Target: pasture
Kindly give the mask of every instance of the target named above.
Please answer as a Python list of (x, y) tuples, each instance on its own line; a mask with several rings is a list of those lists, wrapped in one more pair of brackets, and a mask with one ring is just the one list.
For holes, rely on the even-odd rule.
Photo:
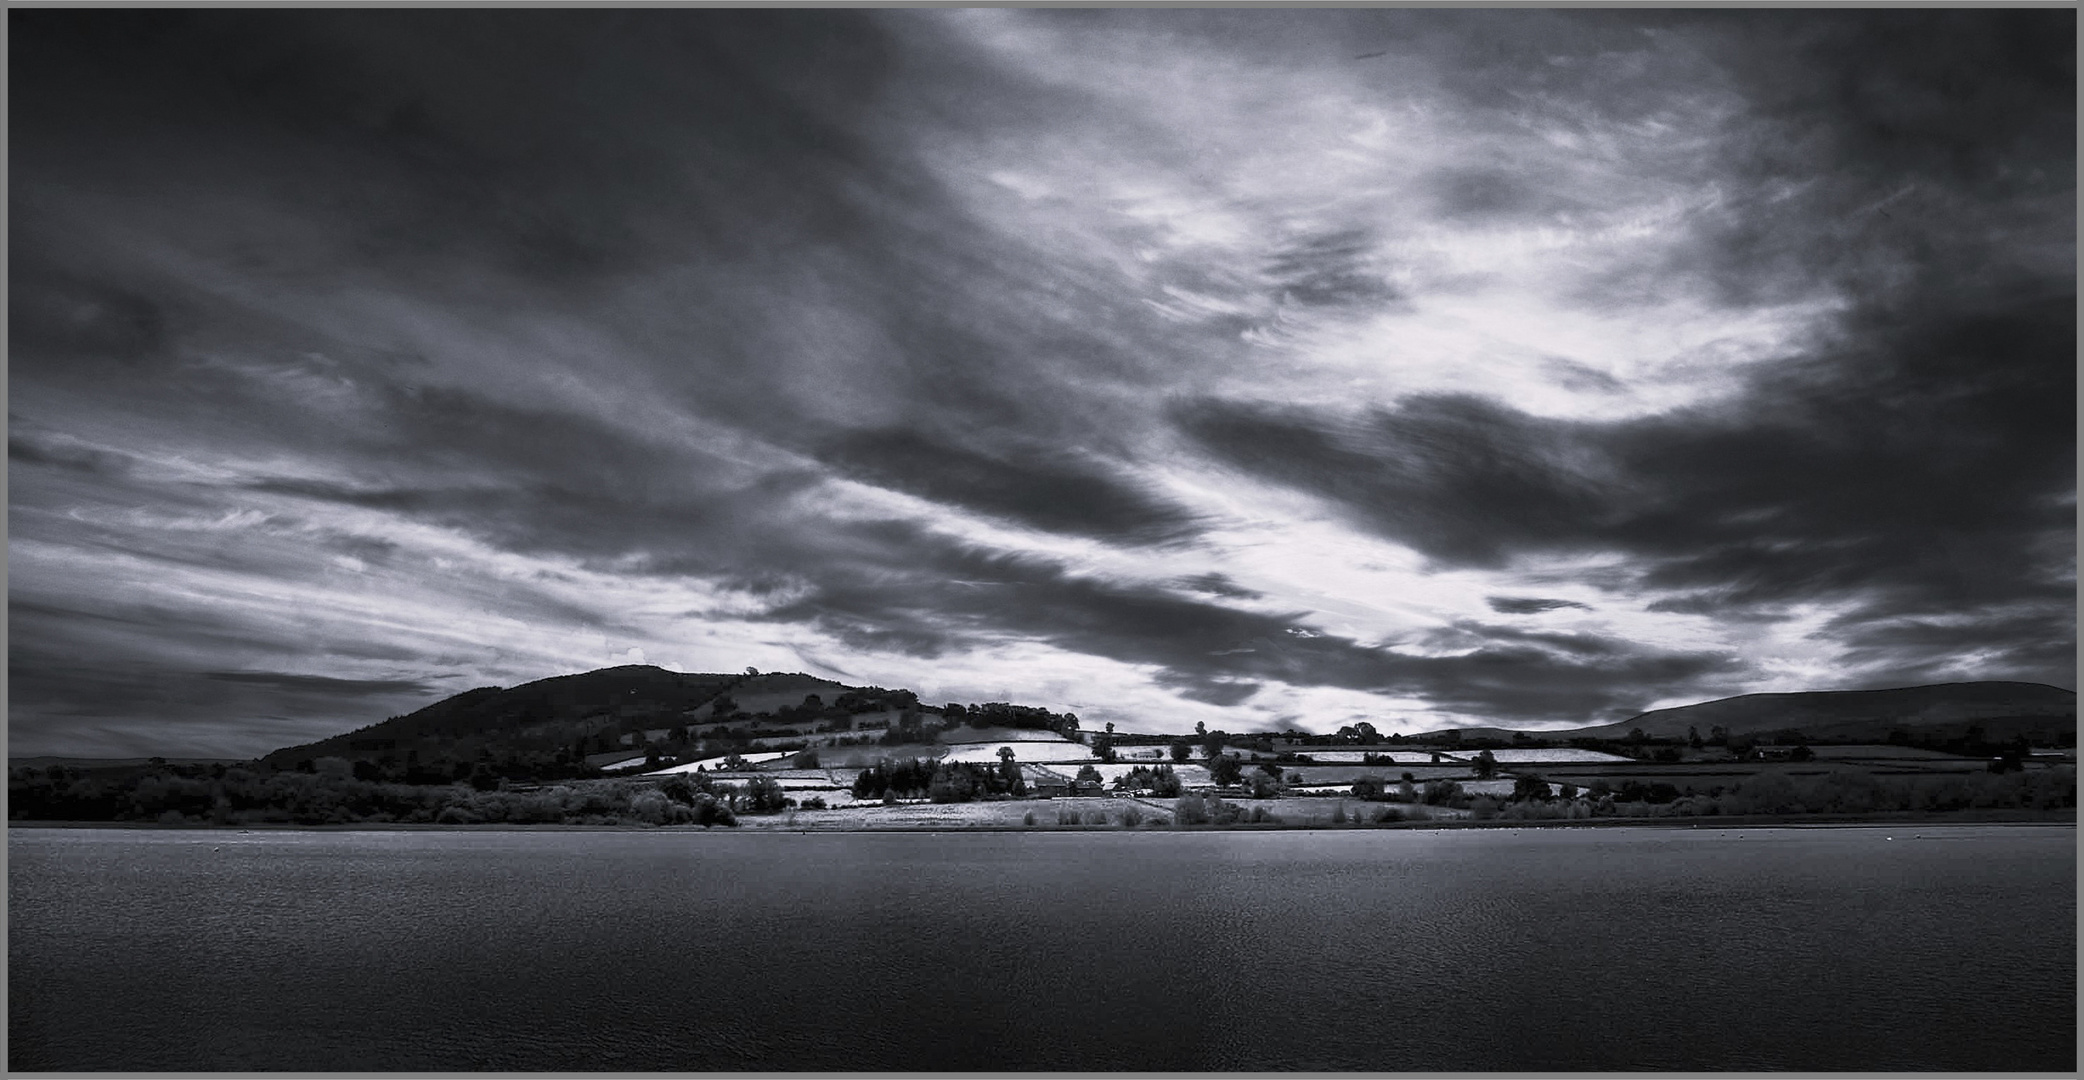
[(946, 745), (942, 759), (949, 762), (979, 764), (995, 764), (1000, 761), (999, 752), (1002, 748), (1010, 748), (1018, 762), (1050, 764), (1055, 763), (1072, 763), (1092, 760), (1092, 749), (1081, 744), (1053, 738), (1049, 741), (1034, 740), (1011, 742), (1003, 741)]

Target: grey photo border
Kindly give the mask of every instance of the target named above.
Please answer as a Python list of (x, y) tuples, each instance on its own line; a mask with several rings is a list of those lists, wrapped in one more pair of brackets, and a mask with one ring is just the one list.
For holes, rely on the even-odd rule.
[[(175, 0), (9, 0), (9, 9), (176, 9), (431, 8), (494, 10), (529, 8), (655, 8), (678, 9), (818, 8), (891, 9), (1001, 7), (1034, 8), (1178, 8), (1303, 9), (1336, 8), (1714, 9), (1737, 10), (1807, 8), (1844, 10), (2030, 8), (2078, 8), (2068, 0), (1838, 0), (1747, 0), (1733, 3), (1710, 0), (1404, 0), (1121, 0), (822, 0), (387, 0), (210, 0), (186, 3)], [(140, 1077), (326, 1077), (388, 1076), (789, 1077), (1093, 1077), (1158, 1078), (1181, 1076), (1220, 1076), (1244, 1078), (1399, 1077), (1535, 1078), (1563, 1075), (1589, 1077), (1656, 1075), (1685, 1078), (1787, 1077), (1805, 1075), (1798, 1072), (1425, 1072), (898, 1072), (827, 1073), (794, 1071), (754, 1072), (522, 1072), (500, 1073), (418, 1071), (380, 1074), (345, 1072), (15, 1072), (7, 1074), (61, 1078)], [(2076, 1076), (2076, 1072), (1953, 1073), (1872, 1071), (1829, 1073), (1850, 1080), (1895, 1077), (1943, 1078), (1996, 1076), (2045, 1077)], [(0, 149), (0, 175), (7, 175), (12, 140)], [(0, 363), (0, 390), (8, 385), (8, 366)], [(8, 639), (8, 622), (0, 618), (0, 646)], [(0, 205), (0, 232), (8, 227), (7, 209)], [(0, 730), (0, 750), (8, 744), (8, 730)], [(9, 269), (0, 267), (0, 286), (6, 285)], [(6, 912), (7, 899), (0, 895), (0, 916)], [(6, 580), (8, 568), (0, 563), (0, 581)], [(0, 476), (0, 493), (7, 491), (7, 479)], [(0, 519), (0, 536), (6, 536), (8, 525)], [(0, 987), (0, 1003), (11, 989)], [(7, 1037), (0, 1029), (0, 1051)], [(0, 433), (9, 422), (0, 418)], [(0, 686), (9, 678), (0, 672)]]

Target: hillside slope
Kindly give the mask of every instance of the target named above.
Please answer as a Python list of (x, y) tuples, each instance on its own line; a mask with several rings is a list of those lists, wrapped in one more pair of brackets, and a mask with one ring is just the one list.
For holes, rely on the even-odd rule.
[(1896, 727), (1914, 731), (1996, 722), (2027, 732), (2064, 727), (2074, 731), (2076, 692), (2042, 684), (1992, 681), (1942, 684), (1877, 690), (1754, 694), (1647, 712), (1623, 722), (1551, 735), (1619, 738), (1638, 728), (1652, 738), (1685, 738), (1692, 729), (1705, 736), (1716, 726), (1741, 737), (1795, 728), (1813, 736), (1885, 738)]
[(793, 694), (793, 701), (815, 691), (845, 692), (842, 685), (804, 675), (739, 675), (678, 673), (647, 665), (628, 665), (539, 680), (511, 688), (487, 687), (467, 691), (408, 714), (317, 742), (280, 749), (262, 759), (273, 765), (330, 755), (356, 759), (379, 755), (449, 756), (469, 760), (485, 750), (498, 757), (510, 753), (550, 752), (605, 740), (612, 745), (615, 735), (645, 727), (676, 726), (709, 718), (702, 710), (727, 693), (756, 698)]

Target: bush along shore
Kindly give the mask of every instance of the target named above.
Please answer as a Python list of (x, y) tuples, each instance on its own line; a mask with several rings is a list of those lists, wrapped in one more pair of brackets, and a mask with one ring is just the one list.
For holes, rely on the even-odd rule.
[(1809, 772), (1770, 769), (1701, 791), (1660, 783), (1552, 784), (1531, 773), (1518, 776), (1510, 793), (1468, 795), (1453, 781), (1393, 785), (1367, 780), (1341, 792), (1304, 796), (1259, 790), (1183, 791), (1175, 784), (1154, 786), (1143, 798), (1025, 799), (1015, 772), (988, 767), (933, 768), (930, 763), (893, 762), (865, 771), (855, 793), (873, 800), (827, 810), (823, 797), (791, 798), (775, 779), (755, 775), (733, 784), (697, 772), (656, 778), (579, 780), (516, 788), (498, 780), (431, 785), (358, 778), (346, 763), (330, 758), (310, 772), (217, 765), (156, 765), (118, 770), (14, 767), (9, 782), (11, 820), (231, 826), (401, 824), (445, 827), (570, 825), (645, 827), (770, 825), (811, 828), (1299, 828), (1413, 824), (1621, 823), (1713, 818), (1832, 819), (1919, 817), (2075, 819), (2075, 767), (1942, 775), (1880, 775), (1851, 767)]

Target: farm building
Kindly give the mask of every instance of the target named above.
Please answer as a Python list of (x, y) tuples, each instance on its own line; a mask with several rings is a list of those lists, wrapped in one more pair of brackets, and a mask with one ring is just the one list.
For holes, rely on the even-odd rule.
[(1021, 768), (1022, 776), (1031, 796), (1049, 798), (1072, 795), (1075, 787), (1072, 778), (1058, 771), (1034, 764), (1022, 764)]

